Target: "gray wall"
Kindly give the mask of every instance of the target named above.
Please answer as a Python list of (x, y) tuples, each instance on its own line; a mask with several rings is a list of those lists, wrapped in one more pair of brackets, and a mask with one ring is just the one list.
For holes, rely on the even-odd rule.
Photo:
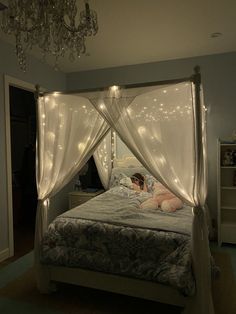
[[(0, 141), (1, 145), (0, 154), (0, 215), (0, 253), (9, 247), (8, 236), (8, 217), (7, 198), (6, 175), (6, 150), (5, 137), (6, 135), (5, 130), (4, 91), (4, 74), (8, 75), (20, 80), (33, 84), (38, 84), (47, 89), (60, 90), (64, 90), (66, 86), (66, 79), (64, 74), (54, 71), (52, 68), (33, 58), (28, 58), (28, 68), (26, 73), (24, 73), (19, 69), (14, 51), (15, 50), (14, 46), (9, 45), (0, 41)], [(63, 198), (63, 206), (65, 202)], [(60, 203), (58, 200), (56, 204)]]
[(213, 218), (215, 218), (217, 210), (216, 179), (216, 142), (218, 137), (223, 138), (229, 138), (236, 127), (236, 100), (235, 96), (236, 86), (236, 52), (231, 53), (214, 55), (192, 58), (137, 65), (91, 71), (76, 73), (71, 73), (67, 75), (67, 89), (72, 90), (101, 87), (105, 86), (131, 84), (179, 78), (188, 77), (193, 73), (193, 67), (197, 65), (201, 67), (202, 80), (204, 91), (205, 101), (208, 108), (208, 155), (209, 177), (208, 202)]

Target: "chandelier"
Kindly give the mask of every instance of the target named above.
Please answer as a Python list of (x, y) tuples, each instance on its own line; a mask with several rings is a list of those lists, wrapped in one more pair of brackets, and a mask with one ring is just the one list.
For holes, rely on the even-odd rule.
[[(2, 30), (7, 34), (15, 36), (16, 48), (16, 53), (20, 67), (24, 71), (26, 71), (26, 51), (31, 50), (34, 46), (38, 46), (42, 52), (43, 58), (47, 55), (52, 55), (55, 59), (55, 68), (58, 64), (58, 59), (68, 54), (71, 61), (85, 53), (86, 51), (85, 41), (86, 37), (95, 35), (98, 31), (97, 16), (96, 12), (90, 9), (88, 0), (84, 0), (85, 9), (79, 13), (77, 7), (76, 0), (9, 0), (6, 5), (0, 2), (0, 8), (2, 16), (1, 23)], [(76, 18), (79, 21), (76, 23)]]

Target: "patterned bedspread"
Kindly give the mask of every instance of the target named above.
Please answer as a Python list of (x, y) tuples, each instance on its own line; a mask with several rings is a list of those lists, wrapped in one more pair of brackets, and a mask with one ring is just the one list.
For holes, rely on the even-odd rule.
[(158, 210), (143, 211), (139, 208), (139, 204), (150, 195), (146, 193), (138, 193), (123, 187), (115, 187), (84, 204), (66, 212), (55, 219), (50, 225), (41, 245), (41, 262), (45, 264), (73, 267), (77, 267), (142, 279), (163, 283), (177, 288), (185, 295), (193, 295), (195, 290), (195, 283), (191, 267), (190, 233), (192, 221), (191, 209), (187, 207), (180, 210), (173, 214), (165, 213)]

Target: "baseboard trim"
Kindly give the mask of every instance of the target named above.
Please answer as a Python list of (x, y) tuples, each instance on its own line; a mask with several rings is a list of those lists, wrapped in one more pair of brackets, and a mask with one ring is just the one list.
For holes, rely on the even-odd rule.
[(10, 257), (10, 253), (9, 248), (6, 249), (0, 252), (0, 262), (1, 262)]

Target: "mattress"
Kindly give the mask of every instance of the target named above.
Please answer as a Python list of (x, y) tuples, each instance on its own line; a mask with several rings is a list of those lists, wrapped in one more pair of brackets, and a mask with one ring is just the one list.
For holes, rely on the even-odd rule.
[(165, 213), (158, 210), (142, 210), (139, 206), (141, 202), (150, 197), (149, 193), (140, 193), (132, 191), (124, 187), (115, 187), (83, 204), (60, 215), (51, 224), (42, 241), (40, 253), (41, 263), (49, 265), (76, 267), (151, 281), (169, 285), (178, 289), (185, 295), (190, 296), (195, 293), (195, 282), (192, 270), (191, 259), (190, 238), (192, 219), (191, 208), (186, 207), (174, 213)]

